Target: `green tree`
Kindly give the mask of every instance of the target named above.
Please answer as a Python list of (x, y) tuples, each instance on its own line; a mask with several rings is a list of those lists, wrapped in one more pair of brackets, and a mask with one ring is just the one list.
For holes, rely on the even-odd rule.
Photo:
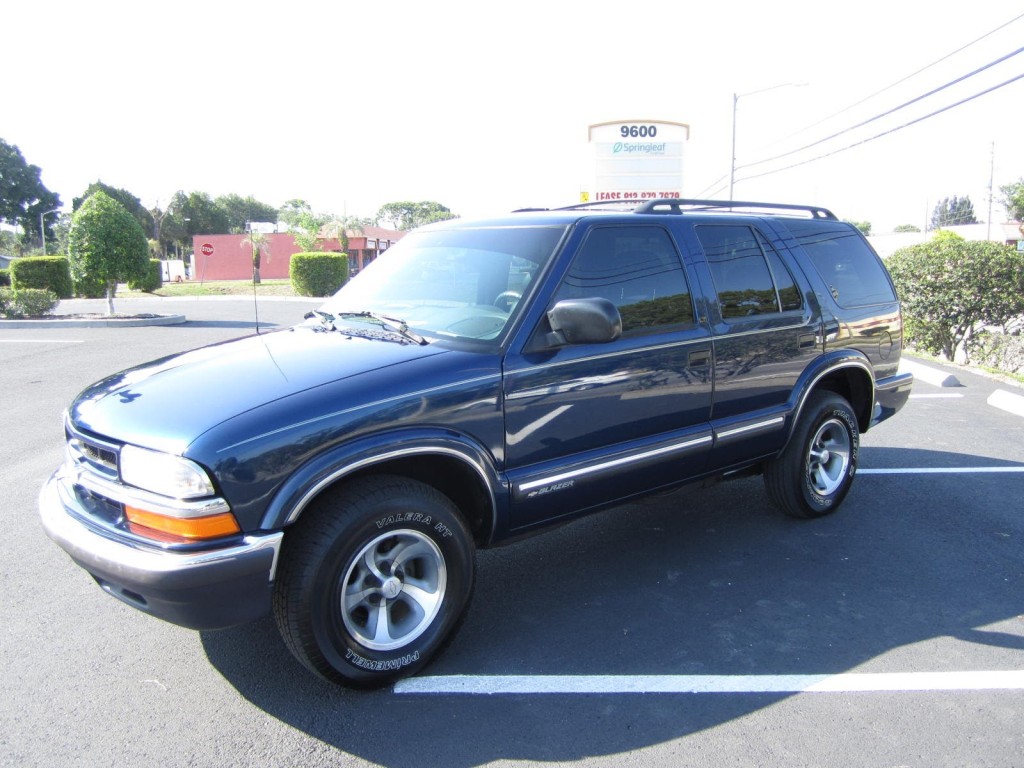
[(432, 201), (413, 202), (409, 201), (402, 201), (383, 205), (377, 212), (376, 219), (383, 226), (402, 231), (410, 230), (429, 223), (457, 218), (448, 208), (439, 203)]
[(910, 344), (951, 360), (966, 339), (983, 325), (1005, 325), (1009, 320), (1024, 314), (1024, 256), (1013, 248), (988, 241), (968, 241), (953, 233), (940, 232), (928, 242), (898, 250), (885, 261), (901, 298)]
[(267, 222), (276, 223), (278, 219), (278, 209), (270, 205), (256, 200), (251, 196), (245, 197), (235, 194), (228, 194), (217, 197), (213, 202), (226, 214), (230, 232), (237, 234), (248, 232), (250, 222)]
[(999, 187), (1002, 194), (1002, 202), (1006, 209), (1008, 217), (1013, 221), (1018, 222), (1020, 231), (1024, 234), (1024, 177), (1017, 182)]
[(299, 199), (292, 199), (284, 203), (279, 210), (279, 217), (290, 229), (297, 245), (302, 252), (311, 252), (317, 250), (320, 230), (331, 218), (327, 215), (314, 213), (307, 201)]
[(107, 313), (114, 314), (113, 302), (118, 281), (145, 280), (149, 266), (149, 250), (145, 234), (138, 222), (120, 203), (101, 191), (97, 191), (83, 202), (73, 216), (69, 238), (69, 256), (72, 277), (75, 283), (101, 281), (106, 285)]
[(166, 243), (176, 246), (179, 250), (190, 251), (193, 237), (200, 234), (230, 234), (231, 230), (228, 216), (220, 206), (206, 193), (195, 191), (187, 194), (180, 190), (173, 196), (168, 208), (172, 213), (164, 220), (161, 232), (161, 239)]
[(931, 225), (933, 229), (940, 229), (946, 227), (974, 224), (978, 223), (970, 197), (962, 198), (955, 196), (951, 198), (943, 198), (935, 207), (932, 214)]
[(895, 233), (918, 233), (921, 231), (919, 227), (909, 224), (903, 224), (895, 227), (893, 231)]
[(260, 270), (262, 256), (266, 256), (269, 261), (270, 255), (270, 239), (266, 234), (256, 231), (248, 232), (240, 245), (243, 248), (247, 248), (251, 251), (251, 255), (253, 267), (253, 282), (257, 284), (261, 283)]
[(45, 187), (41, 180), (41, 169), (37, 166), (28, 164), (18, 147), (0, 139), (0, 221), (19, 226), (22, 231), (21, 240), (22, 246), (41, 242), (40, 217), (48, 239), (53, 239), (50, 230), (52, 219), (44, 214), (62, 206), (60, 198)]
[(845, 221), (855, 226), (864, 236), (868, 236), (871, 234), (872, 224), (868, 221), (855, 221), (847, 219)]
[(115, 188), (98, 180), (91, 184), (81, 196), (73, 198), (72, 211), (77, 211), (84, 202), (97, 191), (101, 191), (114, 200), (120, 203), (138, 222), (147, 236), (152, 232), (154, 223), (152, 213), (143, 206), (139, 198), (124, 189)]

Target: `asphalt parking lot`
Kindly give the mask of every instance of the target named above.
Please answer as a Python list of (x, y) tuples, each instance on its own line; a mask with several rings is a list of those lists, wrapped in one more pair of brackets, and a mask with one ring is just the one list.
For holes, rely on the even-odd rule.
[[(818, 521), (792, 521), (770, 510), (759, 477), (686, 490), (617, 508), (510, 547), (480, 553), (477, 593), (465, 624), (446, 653), (421, 675), (393, 688), (369, 693), (338, 690), (314, 678), (290, 658), (270, 620), (218, 632), (191, 632), (145, 616), (108, 597), (43, 534), (35, 507), (38, 490), (62, 457), (61, 411), (81, 388), (102, 376), (151, 358), (253, 332), (253, 301), (118, 302), (118, 311), (184, 312), (189, 322), (168, 327), (0, 329), (0, 390), (2, 397), (0, 574), (5, 588), (0, 599), (0, 765), (308, 765), (465, 766), (551, 763), (580, 765), (1011, 766), (1024, 764), (1024, 423), (1024, 390), (994, 379), (928, 363), (934, 382), (920, 377), (904, 412), (863, 436), (859, 476), (841, 513)], [(289, 325), (317, 302), (260, 302), (260, 323), (266, 329)], [(939, 386), (952, 374), (960, 386)]]

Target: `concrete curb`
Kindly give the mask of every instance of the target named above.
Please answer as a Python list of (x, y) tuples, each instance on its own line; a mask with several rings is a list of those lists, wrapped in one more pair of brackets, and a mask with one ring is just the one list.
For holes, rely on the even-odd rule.
[(71, 328), (94, 327), (135, 327), (176, 325), (185, 323), (187, 319), (185, 315), (154, 315), (144, 316), (109, 317), (105, 316), (88, 317), (54, 316), (48, 319), (16, 319), (12, 320), (0, 319), (0, 330), (11, 329)]

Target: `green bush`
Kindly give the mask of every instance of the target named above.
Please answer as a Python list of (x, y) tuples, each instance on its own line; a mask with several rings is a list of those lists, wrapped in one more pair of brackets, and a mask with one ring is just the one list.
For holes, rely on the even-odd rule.
[(60, 299), (53, 291), (46, 289), (37, 289), (27, 288), (16, 291), (9, 288), (0, 288), (0, 313), (8, 318), (31, 317), (38, 317), (49, 314), (59, 303)]
[(68, 259), (62, 256), (23, 257), (11, 263), (10, 269), (12, 286), (15, 290), (32, 289), (50, 290), (60, 298), (69, 298), (74, 294)]
[(92, 275), (83, 275), (74, 281), (74, 296), (82, 298), (101, 298), (105, 297), (107, 288), (106, 283), (103, 279)]
[(0, 287), (11, 287), (11, 279), (9, 270), (5, 269), (0, 269)]
[(147, 292), (152, 292), (163, 286), (162, 275), (162, 262), (158, 259), (149, 259), (149, 271), (144, 279), (132, 279), (128, 281), (128, 288), (132, 290)]
[(323, 297), (332, 295), (348, 281), (349, 272), (347, 255), (342, 253), (322, 252), (301, 252), (292, 255), (289, 269), (292, 288), (298, 296)]
[(986, 325), (1002, 325), (1024, 313), (1024, 255), (1010, 247), (987, 241), (967, 241), (957, 235), (940, 231), (933, 239), (925, 243), (898, 250), (885, 261), (902, 302), (906, 336), (911, 346), (952, 360), (965, 341)]

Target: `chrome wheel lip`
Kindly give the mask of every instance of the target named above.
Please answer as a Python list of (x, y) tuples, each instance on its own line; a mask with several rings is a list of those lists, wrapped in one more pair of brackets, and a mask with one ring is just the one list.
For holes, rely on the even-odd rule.
[(429, 628), (443, 605), (447, 588), (447, 568), (443, 553), (431, 537), (419, 531), (402, 528), (382, 533), (365, 544), (352, 559), (339, 584), (339, 607), (345, 629), (359, 644), (370, 650), (386, 652), (403, 648), (418, 638)]
[(807, 475), (809, 483), (815, 492), (823, 496), (828, 496), (839, 490), (846, 481), (851, 461), (853, 441), (847, 425), (838, 418), (830, 418), (819, 426), (809, 446), (807, 456)]

